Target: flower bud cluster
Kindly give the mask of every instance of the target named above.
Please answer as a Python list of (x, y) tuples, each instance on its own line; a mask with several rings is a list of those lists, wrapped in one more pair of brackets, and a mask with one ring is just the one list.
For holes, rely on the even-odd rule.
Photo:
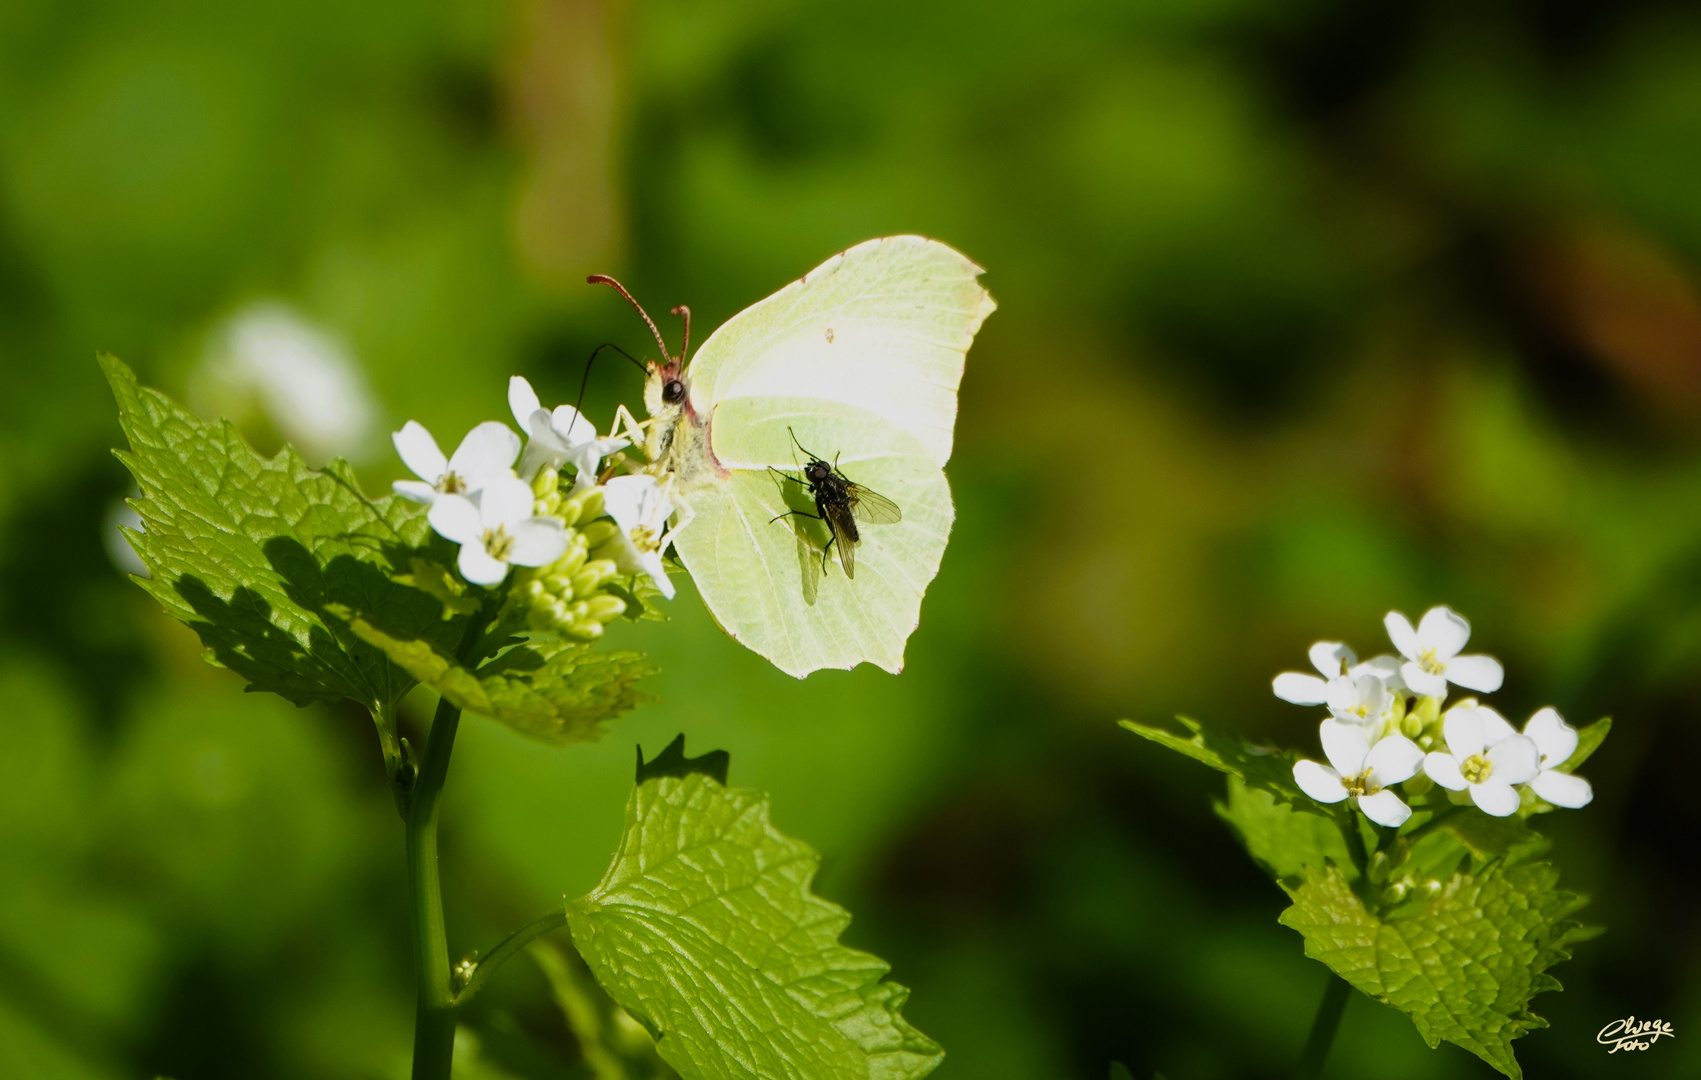
[(514, 596), (525, 606), (526, 625), (533, 630), (552, 630), (586, 642), (600, 638), (606, 625), (626, 612), (626, 600), (606, 590), (619, 574), (619, 565), (609, 549), (618, 529), (604, 516), (602, 487), (586, 487), (563, 493), (560, 475), (554, 467), (540, 468), (533, 480), (535, 514), (560, 521), (567, 535), (567, 548), (560, 558), (547, 565), (521, 572), (516, 579)]

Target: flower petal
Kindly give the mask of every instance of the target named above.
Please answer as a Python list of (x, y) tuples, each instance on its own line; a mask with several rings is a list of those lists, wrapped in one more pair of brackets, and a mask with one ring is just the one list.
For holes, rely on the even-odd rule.
[(1437, 659), (1446, 660), (1457, 655), (1469, 639), (1470, 627), (1468, 622), (1444, 604), (1432, 608), (1426, 612), (1417, 628), (1417, 636), (1420, 648), (1434, 649)]
[(581, 414), (572, 406), (564, 404), (556, 408), (551, 415), (550, 424), (553, 431), (570, 447), (575, 447), (583, 443), (595, 442), (597, 434), (594, 424)]
[(1448, 751), (1460, 761), (1482, 752), (1486, 744), (1483, 720), (1476, 706), (1462, 706), (1449, 710), (1443, 719), (1443, 732)]
[(530, 484), (515, 477), (503, 477), (493, 481), (481, 490), (479, 502), (480, 517), (484, 528), (491, 529), (501, 526), (506, 528), (511, 535), (517, 525), (533, 517), (534, 497)]
[(433, 485), (417, 480), (399, 480), (392, 483), (392, 487), (396, 494), (413, 501), (429, 505), (435, 502), (439, 494)]
[(1580, 808), (1592, 801), (1592, 787), (1586, 779), (1570, 774), (1545, 769), (1529, 782), (1529, 787), (1539, 796), (1553, 805), (1568, 808)]
[(1465, 790), (1469, 785), (1460, 771), (1457, 758), (1450, 754), (1436, 751), (1428, 754), (1423, 761), (1423, 771), (1429, 778), (1442, 787), (1455, 791)]
[(1513, 734), (1496, 742), (1488, 748), (1486, 756), (1493, 767), (1491, 778), (1515, 785), (1530, 782), (1539, 772), (1539, 751), (1534, 741), (1523, 735)]
[(1551, 769), (1566, 762), (1578, 747), (1578, 731), (1563, 720), (1562, 716), (1553, 707), (1545, 707), (1536, 712), (1525, 725), (1523, 733), (1535, 741), (1541, 756), (1541, 763), (1544, 768)]
[(612, 478), (603, 485), (605, 510), (625, 532), (644, 523), (645, 502), (653, 495), (656, 485), (656, 479), (646, 473)]
[(1419, 695), (1444, 699), (1447, 692), (1447, 680), (1443, 675), (1426, 672), (1416, 662), (1406, 662), (1401, 669), (1401, 677), (1407, 688)]
[(1496, 710), (1492, 706), (1476, 705), (1477, 715), (1483, 726), (1484, 745), (1492, 745), (1507, 737), (1517, 733), (1508, 721)]
[(1357, 663), (1356, 653), (1343, 643), (1326, 641), (1319, 641), (1311, 646), (1307, 654), (1316, 670), (1326, 679), (1333, 679), (1340, 676)]
[(1404, 823), (1411, 815), (1412, 811), (1395, 792), (1386, 788), (1371, 795), (1361, 796), (1358, 800), (1358, 807), (1371, 821), (1384, 826), (1396, 828)]
[(1293, 775), (1296, 783), (1305, 794), (1321, 803), (1337, 803), (1347, 798), (1348, 794), (1339, 773), (1329, 767), (1308, 759), (1296, 762), (1293, 768)]
[(665, 598), (670, 599), (674, 598), (676, 591), (669, 578), (660, 551), (646, 553), (640, 557), (640, 561), (645, 571)]
[(463, 480), (472, 491), (482, 488), (494, 479), (506, 475), (520, 452), (521, 440), (506, 424), (495, 421), (488, 421), (478, 425), (467, 434), (449, 460), (448, 468)]
[(1402, 782), (1416, 775), (1425, 758), (1424, 752), (1408, 738), (1400, 734), (1390, 734), (1377, 741), (1371, 748), (1365, 759), (1365, 766), (1371, 770), (1371, 780), (1375, 783), (1384, 786)]
[(458, 556), (457, 564), (463, 577), (471, 583), (491, 587), (501, 582), (508, 574), (509, 564), (491, 556), (480, 541), (463, 545)]
[(1348, 673), (1355, 678), (1368, 674), (1380, 678), (1385, 687), (1391, 691), (1405, 690), (1405, 685), (1401, 675), (1401, 662), (1399, 658), (1388, 655), (1381, 655), (1359, 664)]
[(428, 430), (416, 421), (409, 420), (400, 431), (392, 434), (392, 441), (401, 459), (414, 474), (433, 486), (448, 468), (447, 460)]
[(1416, 632), (1409, 620), (1402, 613), (1391, 611), (1385, 616), (1384, 624), (1392, 642), (1398, 652), (1409, 660), (1416, 660), (1419, 650)]
[(1470, 792), (1473, 802), (1485, 813), (1498, 817), (1507, 817), (1516, 812), (1520, 804), (1520, 797), (1512, 785), (1496, 776), (1492, 776), (1480, 783), (1470, 785)]
[(1500, 662), (1493, 657), (1483, 654), (1472, 654), (1454, 657), (1445, 662), (1445, 676), (1447, 680), (1460, 686), (1483, 693), (1488, 693), (1498, 690), (1503, 683), (1504, 671)]
[(436, 498), (428, 514), (428, 521), (437, 533), (454, 542), (465, 545), (481, 546), (483, 531), (479, 509), (468, 499), (459, 495), (443, 495)]
[(567, 540), (563, 523), (559, 519), (537, 516), (521, 522), (511, 528), (512, 543), (507, 560), (514, 565), (533, 567), (545, 566), (558, 560), (566, 552)]
[(532, 415), (542, 408), (538, 397), (528, 380), (520, 376), (514, 376), (509, 380), (508, 399), (512, 413), (518, 426), (528, 433), (532, 430), (531, 425)]
[(1346, 723), (1333, 719), (1326, 719), (1320, 725), (1320, 738), (1326, 756), (1331, 765), (1344, 776), (1355, 776), (1363, 770), (1366, 757), (1370, 749), (1368, 733), (1359, 725)]
[[(1278, 675), (1273, 681), (1273, 689), (1276, 696), (1285, 701), (1300, 705), (1320, 705), (1326, 700), (1327, 690), (1327, 683), (1317, 676), (1294, 672), (1287, 672)], [(611, 480), (608, 486), (612, 486), (615, 481)]]

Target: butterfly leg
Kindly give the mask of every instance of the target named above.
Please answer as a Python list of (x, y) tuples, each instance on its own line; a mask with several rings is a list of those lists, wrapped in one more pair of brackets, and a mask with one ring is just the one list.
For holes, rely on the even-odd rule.
[(634, 446), (642, 447), (645, 442), (645, 434), (650, 421), (639, 422), (623, 403), (617, 406), (611, 435), (627, 438)]

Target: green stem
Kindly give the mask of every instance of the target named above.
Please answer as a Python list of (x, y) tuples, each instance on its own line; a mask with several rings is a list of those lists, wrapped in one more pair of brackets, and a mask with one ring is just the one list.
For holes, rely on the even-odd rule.
[(496, 946), (482, 959), (478, 961), (454, 1000), (456, 1007), (464, 1005), (475, 996), (492, 973), (514, 954), (538, 938), (566, 924), (566, 911), (564, 906), (542, 916), (511, 934)]
[(1337, 1031), (1352, 988), (1346, 981), (1331, 975), (1315, 1017), (1296, 1072), (1297, 1080), (1314, 1080), (1321, 1076), (1323, 1065)]
[(411, 787), (406, 828), (406, 846), (409, 866), (417, 1000), (412, 1080), (449, 1080), (452, 1065), (456, 1012), (442, 902), (437, 840), (440, 794), (446, 777), (461, 710), (445, 699), (439, 701), (417, 775)]

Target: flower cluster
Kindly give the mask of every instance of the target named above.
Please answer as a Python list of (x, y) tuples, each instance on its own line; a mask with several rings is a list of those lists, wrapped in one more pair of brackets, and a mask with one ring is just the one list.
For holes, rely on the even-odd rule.
[(1495, 817), (1511, 816), (1524, 804), (1523, 787), (1554, 806), (1580, 808), (1593, 798), (1588, 781), (1561, 770), (1578, 746), (1578, 733), (1551, 707), (1538, 710), (1518, 733), (1496, 710), (1469, 697), (1442, 711), (1451, 685), (1485, 694), (1500, 689), (1504, 673), (1501, 664), (1489, 655), (1461, 655), (1471, 633), (1468, 622), (1445, 605), (1430, 609), (1415, 627), (1402, 613), (1390, 612), (1384, 622), (1398, 655), (1381, 655), (1361, 663), (1351, 649), (1338, 642), (1318, 642), (1308, 653), (1317, 675), (1289, 672), (1277, 676), (1272, 685), (1277, 696), (1295, 704), (1325, 706), (1330, 714), (1319, 726), (1326, 764), (1302, 759), (1292, 769), (1297, 786), (1317, 802), (1338, 803), (1348, 799), (1373, 822), (1396, 828), (1413, 814), (1408, 802), (1391, 788), (1400, 783), (1409, 797), (1421, 795), (1433, 782)]
[[(610, 591), (619, 579), (644, 575), (667, 598), (675, 595), (661, 558), (671, 538), (665, 528), (675, 509), (664, 487), (646, 472), (598, 478), (604, 460), (629, 446), (625, 438), (600, 438), (591, 422), (568, 405), (546, 410), (527, 380), (517, 376), (510, 380), (508, 402), (525, 441), (504, 423), (492, 420), (476, 426), (447, 458), (425, 427), (411, 420), (392, 437), (399, 456), (418, 479), (394, 482), (396, 493), (429, 506), (428, 519), (436, 533), (460, 546), (456, 566), (466, 582), (491, 589), (518, 571), (512, 596), (525, 606), (525, 622), (533, 629), (553, 629), (586, 641), (601, 635), (604, 625), (626, 611), (626, 600)], [(561, 473), (566, 466), (572, 468), (570, 487)]]

